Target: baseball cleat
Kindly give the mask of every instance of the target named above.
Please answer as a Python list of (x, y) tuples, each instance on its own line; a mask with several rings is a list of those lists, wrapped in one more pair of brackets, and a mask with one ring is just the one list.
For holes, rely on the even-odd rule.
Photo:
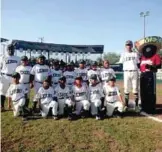
[(141, 110), (142, 109), (138, 106), (135, 107), (135, 112), (139, 113)]
[(100, 120), (101, 118), (98, 116), (96, 116), (96, 120)]
[(58, 120), (58, 117), (56, 116), (53, 117), (54, 120)]

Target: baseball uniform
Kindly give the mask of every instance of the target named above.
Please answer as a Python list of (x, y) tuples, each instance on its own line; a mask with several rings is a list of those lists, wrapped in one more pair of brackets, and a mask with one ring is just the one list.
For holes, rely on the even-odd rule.
[(52, 108), (52, 112), (53, 116), (57, 116), (58, 110), (57, 112), (58, 107), (58, 103), (53, 99), (55, 98), (54, 89), (51, 87), (47, 88), (49, 89), (45, 89), (42, 87), (40, 87), (37, 94), (37, 98), (40, 102), (41, 110), (42, 117), (47, 117), (48, 113), (50, 108)]
[(114, 70), (111, 68), (101, 68), (100, 72), (100, 76), (103, 86), (104, 84), (105, 86), (107, 79), (108, 81), (111, 76), (116, 77), (115, 74)]
[(22, 111), (23, 109), (24, 104), (25, 106), (25, 94), (29, 93), (28, 92), (28, 91), (23, 84), (11, 84), (8, 90), (6, 95), (12, 99), (13, 105), (13, 109), (14, 117), (18, 116), (18, 115), (21, 109)]
[(52, 78), (52, 85), (54, 89), (55, 89), (55, 88), (58, 84), (58, 82), (60, 78), (63, 74), (61, 70), (57, 70), (53, 69), (51, 70)]
[(16, 56), (11, 56), (7, 55), (5, 56), (1, 56), (0, 61), (0, 70), (1, 74), (0, 79), (0, 95), (1, 95), (5, 96), (9, 87), (11, 83), (11, 77), (18, 65), (20, 65), (20, 58)]
[(105, 105), (107, 113), (106, 112), (107, 116), (112, 116), (115, 109), (116, 109), (120, 112), (123, 112), (123, 108), (124, 108), (122, 103), (118, 100), (118, 97), (120, 94), (118, 87), (114, 86), (115, 87), (108, 86), (110, 85), (105, 85), (104, 87), (105, 101), (104, 105)]
[(97, 78), (98, 82), (100, 82), (100, 78), (98, 77), (100, 77), (100, 73), (98, 69), (95, 70), (91, 69), (87, 71), (89, 72), (87, 74), (90, 85), (91, 85), (91, 79), (90, 79), (92, 75), (95, 75), (93, 74), (97, 75)]
[(83, 80), (83, 82), (86, 82), (86, 84), (88, 79), (87, 74), (88, 70), (85, 68), (83, 69), (79, 68), (74, 71), (75, 72), (77, 77), (81, 76)]
[(103, 89), (100, 84), (96, 84), (98, 85), (92, 86), (93, 85), (89, 86), (89, 98), (91, 105), (91, 113), (93, 116), (98, 115), (98, 111), (99, 113), (98, 108), (102, 107), (101, 106), (101, 98), (104, 97), (103, 90)]
[(64, 109), (67, 105), (67, 107), (72, 107), (74, 104), (70, 98), (70, 91), (68, 86), (65, 86), (65, 88), (61, 88), (59, 84), (55, 89), (55, 93), (58, 100), (58, 104), (59, 108), (58, 107), (59, 111), (58, 109), (58, 115), (63, 115), (64, 113)]

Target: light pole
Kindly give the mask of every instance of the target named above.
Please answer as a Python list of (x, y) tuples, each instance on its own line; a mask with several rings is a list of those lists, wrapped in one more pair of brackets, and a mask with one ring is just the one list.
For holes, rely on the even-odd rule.
[(149, 16), (150, 12), (148, 11), (144, 12), (142, 12), (140, 13), (140, 17), (143, 17), (144, 19), (144, 42), (145, 40), (145, 35), (146, 25), (145, 21), (147, 16)]

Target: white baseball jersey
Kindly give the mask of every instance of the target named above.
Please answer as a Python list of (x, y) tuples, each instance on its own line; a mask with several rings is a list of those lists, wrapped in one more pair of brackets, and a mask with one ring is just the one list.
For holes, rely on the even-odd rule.
[(47, 88), (49, 89), (45, 89), (42, 87), (40, 88), (39, 89), (37, 94), (37, 98), (40, 100), (41, 104), (48, 104), (52, 101), (53, 101), (54, 96), (55, 98), (54, 89), (51, 87)]
[(106, 68), (108, 69), (104, 68), (101, 68), (100, 73), (100, 77), (103, 82), (106, 81), (112, 76), (116, 77), (115, 74), (114, 70), (111, 68)]
[(89, 82), (90, 80), (91, 75), (95, 74), (96, 76), (97, 74), (97, 80), (100, 81), (99, 78), (100, 73), (99, 70), (95, 69), (97, 70), (90, 69), (90, 71), (89, 69), (87, 74)]
[(89, 98), (92, 103), (93, 101), (94, 100), (99, 99), (100, 100), (103, 96), (104, 98), (103, 89), (100, 84), (95, 85), (97, 86), (89, 86)]
[(32, 68), (31, 73), (33, 76), (34, 74), (34, 78), (36, 82), (43, 82), (45, 77), (49, 76), (50, 74), (51, 76), (51, 71), (49, 67), (50, 66), (37, 64)]
[(1, 73), (9, 74), (13, 74), (14, 71), (15, 73), (15, 69), (16, 69), (19, 64), (20, 66), (20, 58), (16, 56), (1, 56), (0, 61), (0, 67)]
[(75, 72), (77, 76), (81, 76), (83, 80), (84, 81), (88, 80), (87, 74), (88, 70), (86, 68), (82, 69), (79, 68), (74, 71)]
[(63, 73), (63, 77), (64, 75), (66, 77), (66, 81), (67, 85), (71, 86), (71, 84), (72, 86), (74, 82), (76, 77), (76, 73), (73, 71), (66, 71)]
[(74, 95), (74, 100), (77, 101), (88, 100), (88, 95), (89, 97), (88, 93), (88, 90), (86, 86), (84, 85), (80, 86), (82, 87), (80, 88), (75, 85), (74, 85), (72, 89), (73, 97)]
[(61, 85), (57, 85), (57, 86), (55, 89), (56, 98), (57, 96), (58, 100), (61, 99), (66, 99), (70, 97), (70, 91), (68, 87), (66, 85), (64, 89), (59, 86)]
[(19, 73), (21, 77), (20, 78), (19, 82), (22, 83), (29, 83), (30, 75), (32, 68), (31, 66), (25, 66), (21, 65), (17, 67), (15, 71)]
[(60, 78), (63, 74), (61, 70), (57, 70), (53, 69), (51, 70), (52, 76), (52, 80), (53, 84), (56, 84), (57, 85)]
[(126, 52), (121, 55), (119, 63), (123, 63), (123, 70), (138, 70), (137, 64), (140, 63), (139, 56), (137, 53), (138, 52)]
[(118, 96), (120, 95), (120, 91), (119, 91), (118, 87), (114, 86), (115, 87), (108, 86), (110, 85), (105, 85), (104, 87), (105, 101), (108, 102), (114, 102), (118, 101)]
[(11, 84), (7, 92), (7, 97), (11, 97), (12, 101), (16, 101), (15, 102), (24, 97), (26, 96), (24, 95), (28, 93), (28, 91), (24, 86), (23, 84)]

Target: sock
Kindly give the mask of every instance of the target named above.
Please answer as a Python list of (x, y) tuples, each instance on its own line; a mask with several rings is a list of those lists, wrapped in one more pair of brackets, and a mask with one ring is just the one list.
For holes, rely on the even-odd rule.
[(1, 95), (1, 107), (4, 108), (4, 106), (6, 98), (4, 95)]
[(125, 103), (128, 108), (129, 98), (129, 93), (125, 93)]
[(32, 108), (34, 112), (36, 110), (37, 102), (33, 102), (33, 108)]
[(97, 116), (100, 117), (101, 116), (101, 112), (100, 107), (97, 107)]
[(134, 93), (135, 101), (136, 106), (138, 106), (138, 93)]
[(26, 98), (25, 105), (27, 108), (29, 105), (29, 100), (30, 99)]

